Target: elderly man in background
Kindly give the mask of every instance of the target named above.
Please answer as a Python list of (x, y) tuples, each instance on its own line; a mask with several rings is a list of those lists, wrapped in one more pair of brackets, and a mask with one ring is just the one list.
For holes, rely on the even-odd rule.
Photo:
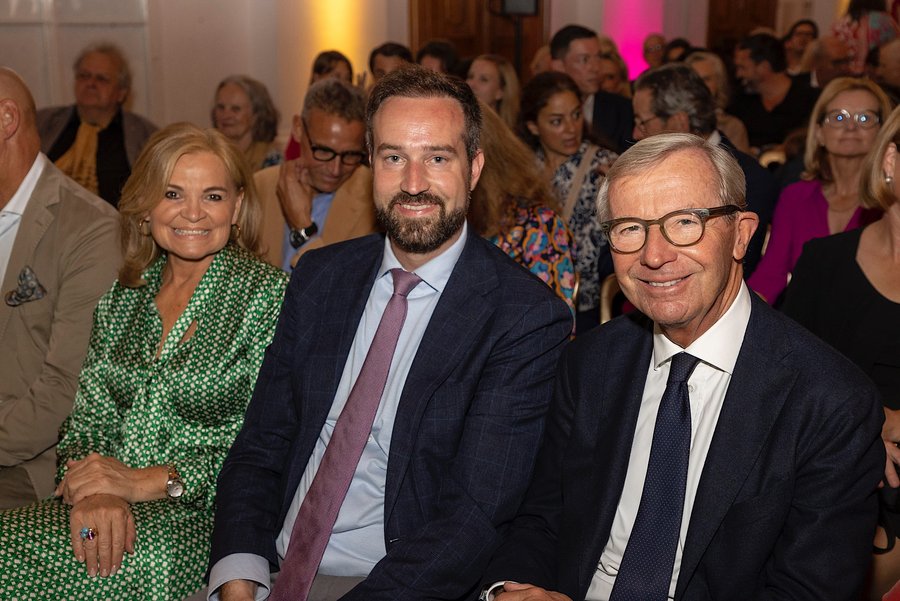
[(744, 258), (744, 274), (747, 278), (755, 269), (761, 257), (767, 227), (770, 221), (779, 192), (775, 178), (752, 157), (740, 151), (716, 128), (717, 120), (715, 100), (703, 80), (692, 68), (680, 63), (673, 63), (644, 72), (635, 83), (635, 93), (632, 100), (635, 114), (634, 139), (639, 140), (661, 133), (692, 133), (726, 149), (736, 159), (744, 174), (746, 183), (745, 194), (749, 210), (757, 214), (759, 225), (752, 237)]
[(328, 78), (315, 83), (308, 90), (301, 113), (293, 117), (292, 137), (300, 142), (301, 153), (299, 158), (257, 172), (254, 178), (263, 208), (263, 233), (264, 259), (289, 272), (301, 255), (310, 250), (375, 232), (377, 228), (372, 193), (372, 170), (366, 166), (365, 135), (365, 98), (360, 89), (337, 79)]
[(691, 134), (662, 134), (641, 141), (617, 159), (599, 193), (598, 211), (610, 241), (617, 278), (627, 298), (645, 315), (622, 316), (577, 339), (564, 354), (532, 485), (507, 538), (488, 570), (485, 597), (506, 601), (577, 601), (770, 599), (856, 599), (868, 567), (877, 512), (875, 492), (886, 463), (880, 434), (883, 414), (877, 389), (854, 364), (750, 292), (743, 280), (741, 260), (758, 221), (745, 209), (743, 173), (726, 150)]
[(53, 493), (58, 429), (71, 409), (78, 376), (86, 351), (95, 304), (112, 283), (120, 263), (118, 216), (113, 208), (66, 177), (40, 151), (40, 141), (36, 127), (34, 101), (24, 81), (12, 70), (0, 68), (0, 257), (0, 341), (0, 509), (24, 505)]
[(38, 111), (37, 124), (41, 140), (41, 149), (61, 170), (87, 189), (117, 207), (123, 185), (131, 173), (131, 168), (149, 137), (157, 127), (145, 118), (125, 110), (123, 106), (131, 90), (131, 75), (128, 63), (120, 49), (113, 44), (103, 43), (86, 47), (73, 64), (75, 80), (75, 105), (47, 108)]

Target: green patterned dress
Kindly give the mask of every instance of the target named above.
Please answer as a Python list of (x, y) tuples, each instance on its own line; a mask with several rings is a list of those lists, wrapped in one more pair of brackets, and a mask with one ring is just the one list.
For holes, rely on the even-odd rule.
[[(88, 577), (84, 566), (75, 561), (69, 540), (69, 507), (54, 498), (0, 513), (0, 600), (68, 599), (153, 600), (180, 599), (202, 588), (207, 561), (217, 474), (241, 426), (265, 350), (271, 340), (282, 303), (288, 275), (230, 244), (217, 254), (164, 343), (160, 356), (156, 357), (163, 326), (155, 304), (165, 257), (161, 257), (143, 274), (148, 285), (130, 289), (117, 284), (98, 302), (89, 349), (80, 377), (73, 413), (63, 425), (59, 452), (60, 465), (93, 452), (111, 456), (134, 468), (175, 463), (185, 484), (185, 495), (178, 501), (164, 500), (132, 504), (137, 532), (134, 555), (126, 555), (119, 571), (112, 578)], [(182, 340), (194, 321), (198, 324), (192, 337)]]

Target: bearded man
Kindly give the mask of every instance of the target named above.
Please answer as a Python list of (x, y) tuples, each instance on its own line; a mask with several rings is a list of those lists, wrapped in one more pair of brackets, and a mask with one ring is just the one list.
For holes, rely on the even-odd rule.
[[(368, 100), (366, 137), (372, 170), (376, 215), (386, 232), (305, 253), (295, 267), (275, 338), (267, 353), (242, 430), (223, 467), (218, 484), (218, 507), (212, 544), (209, 598), (232, 599), (386, 600), (461, 599), (469, 597), (521, 501), (530, 478), (552, 388), (554, 367), (571, 329), (571, 314), (545, 285), (478, 236), (468, 234), (464, 215), (485, 159), (479, 145), (482, 113), (466, 83), (414, 67), (385, 75), (374, 87)], [(273, 585), (269, 572), (280, 572)]]

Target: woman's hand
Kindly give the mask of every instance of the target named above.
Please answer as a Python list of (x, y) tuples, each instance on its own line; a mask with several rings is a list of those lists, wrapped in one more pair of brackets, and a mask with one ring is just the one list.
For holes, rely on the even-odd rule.
[[(101, 494), (90, 496), (75, 504), (70, 513), (70, 534), (72, 547), (76, 560), (85, 564), (89, 577), (99, 575), (103, 577), (114, 575), (122, 564), (124, 552), (133, 553), (136, 534), (134, 519), (128, 502), (122, 498), (114, 495)], [(82, 528), (90, 528), (93, 533), (93, 538), (82, 538)]]
[(168, 469), (164, 466), (157, 466), (146, 468), (130, 468), (114, 458), (92, 453), (81, 460), (71, 460), (67, 462), (67, 473), (55, 490), (55, 496), (62, 496), (64, 502), (70, 505), (75, 505), (91, 495), (114, 495), (130, 503), (161, 499), (165, 497), (165, 484), (168, 478)]

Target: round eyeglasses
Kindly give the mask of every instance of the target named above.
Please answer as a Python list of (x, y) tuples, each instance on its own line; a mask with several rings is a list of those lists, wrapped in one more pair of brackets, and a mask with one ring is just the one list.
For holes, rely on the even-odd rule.
[(880, 117), (876, 112), (870, 111), (863, 111), (853, 114), (849, 113), (846, 109), (841, 109), (827, 112), (822, 122), (834, 128), (845, 128), (849, 126), (851, 122), (855, 122), (857, 126), (863, 129), (870, 129), (876, 127), (880, 122)]
[(670, 244), (679, 247), (687, 247), (698, 243), (704, 235), (706, 221), (711, 218), (728, 215), (741, 211), (740, 207), (733, 205), (725, 205), (720, 207), (684, 209), (671, 212), (655, 220), (644, 220), (633, 216), (605, 221), (600, 224), (601, 231), (605, 234), (613, 251), (622, 254), (628, 254), (640, 251), (646, 243), (649, 227), (653, 225), (658, 225), (663, 236)]

